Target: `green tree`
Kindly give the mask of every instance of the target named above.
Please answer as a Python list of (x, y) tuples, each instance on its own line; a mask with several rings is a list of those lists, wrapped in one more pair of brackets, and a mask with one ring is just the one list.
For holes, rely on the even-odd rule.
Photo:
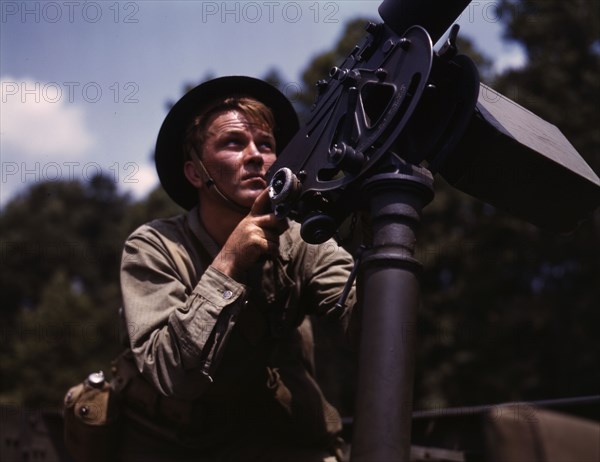
[[(421, 314), (422, 334), (418, 397), (422, 407), (489, 403), (514, 399), (541, 399), (598, 393), (600, 376), (595, 365), (599, 359), (595, 329), (600, 317), (596, 306), (600, 296), (597, 280), (600, 275), (600, 217), (597, 213), (574, 233), (566, 236), (554, 235), (517, 220), (489, 206), (451, 190), (441, 183), (435, 202), (426, 209), (421, 249), (427, 262), (424, 284), (425, 302)], [(560, 128), (594, 169), (598, 171), (599, 132), (596, 121), (600, 115), (599, 86), (598, 17), (594, 2), (526, 1), (503, 0), (499, 4), (499, 13), (506, 26), (506, 37), (521, 44), (529, 58), (523, 68), (509, 71), (495, 78), (494, 87)]]
[(421, 259), (425, 264), (423, 283), (424, 302), (420, 312), (419, 390), (417, 394), (420, 407), (493, 403), (511, 400), (556, 398), (597, 393), (600, 377), (594, 365), (598, 360), (595, 326), (600, 319), (596, 306), (600, 291), (594, 282), (600, 273), (597, 219), (588, 222), (572, 235), (557, 236), (520, 221), (456, 191), (447, 189), (426, 209), (421, 236)]
[(600, 171), (600, 129), (597, 122), (600, 118), (600, 18), (598, 12), (598, 2), (594, 0), (576, 0), (568, 2), (557, 0), (501, 0), (498, 5), (499, 18), (506, 24), (505, 37), (522, 45), (527, 57), (527, 63), (525, 67), (507, 72), (499, 77), (493, 86), (511, 98), (559, 127), (596, 172)]
[[(42, 292), (39, 304), (33, 309), (24, 309), (20, 311), (14, 324), (13, 353), (9, 359), (12, 379), (15, 385), (10, 394), (3, 398), (32, 407), (56, 407), (60, 402), (61, 395), (69, 388), (87, 376), (91, 372), (103, 369), (108, 375), (110, 362), (119, 351), (118, 326), (115, 306), (107, 307), (98, 306), (80, 287), (77, 280), (70, 279), (64, 271), (57, 271), (49, 280)], [(115, 286), (104, 289), (115, 292)]]
[[(0, 395), (5, 399), (18, 399), (19, 403), (57, 405), (65, 390), (59, 387), (70, 379), (72, 385), (86, 373), (90, 363), (106, 357), (101, 352), (114, 352), (118, 345), (104, 341), (100, 335), (88, 338), (78, 337), (65, 330), (65, 326), (85, 326), (103, 333), (111, 323), (112, 328), (106, 337), (114, 337), (119, 302), (118, 273), (122, 242), (127, 233), (123, 225), (131, 200), (125, 195), (119, 195), (112, 179), (98, 176), (87, 182), (47, 182), (36, 184), (7, 204), (0, 217), (0, 237), (3, 264), (0, 270), (0, 289), (3, 295), (2, 314), (3, 327)], [(48, 373), (48, 377), (37, 376), (41, 372)], [(57, 345), (46, 345), (48, 339)]]
[[(180, 207), (174, 203), (161, 186), (158, 186), (147, 195), (144, 199), (130, 205), (127, 219), (123, 225), (126, 232), (122, 233), (126, 236), (136, 228), (142, 224), (161, 217), (168, 217), (180, 214), (185, 211)], [(124, 241), (119, 242), (122, 245)]]
[(0, 270), (0, 285), (3, 294), (2, 319), (12, 318), (17, 308), (37, 305), (44, 286), (56, 271), (64, 271), (71, 278), (77, 278), (86, 291), (96, 294), (100, 292), (119, 264), (120, 252), (119, 240), (123, 239), (123, 231), (117, 226), (126, 217), (129, 198), (118, 194), (114, 182), (104, 177), (96, 177), (86, 184), (75, 182), (49, 182), (36, 184), (6, 206), (0, 218), (0, 239), (4, 264)]

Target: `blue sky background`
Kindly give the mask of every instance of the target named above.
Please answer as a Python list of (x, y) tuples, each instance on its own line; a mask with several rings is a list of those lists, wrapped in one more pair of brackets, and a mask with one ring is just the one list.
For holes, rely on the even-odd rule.
[[(330, 48), (339, 37), (346, 22), (357, 17), (379, 18), (377, 9), (382, 0), (217, 2), (211, 1), (89, 1), (27, 2), (2, 0), (0, 24), (0, 159), (2, 170), (0, 189), (0, 207), (27, 185), (40, 181), (73, 179), (87, 181), (99, 170), (113, 178), (121, 189), (141, 198), (158, 183), (150, 157), (158, 130), (166, 113), (166, 104), (179, 98), (186, 83), (198, 82), (208, 75), (244, 74), (260, 78), (275, 67), (283, 77), (290, 96), (297, 90), (302, 72), (315, 55)], [(493, 14), (494, 0), (481, 0), (472, 2), (459, 19), (461, 34), (474, 40), (476, 47), (492, 58), (497, 69), (521, 65), (524, 59), (519, 47), (502, 41), (502, 27)]]

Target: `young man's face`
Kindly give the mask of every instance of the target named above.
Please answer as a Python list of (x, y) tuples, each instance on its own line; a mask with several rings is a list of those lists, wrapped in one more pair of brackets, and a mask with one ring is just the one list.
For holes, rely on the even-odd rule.
[[(242, 206), (251, 207), (255, 199), (267, 186), (265, 175), (267, 171), (276, 159), (275, 140), (271, 130), (267, 127), (253, 123), (238, 111), (229, 111), (217, 115), (208, 126), (204, 145), (201, 149), (200, 158), (221, 192), (230, 199)], [(200, 201), (210, 200), (210, 197), (202, 197)]]

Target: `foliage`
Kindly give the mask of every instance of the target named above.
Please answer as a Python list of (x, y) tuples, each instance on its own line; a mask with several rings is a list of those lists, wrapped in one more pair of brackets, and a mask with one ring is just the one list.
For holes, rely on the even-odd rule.
[(502, 0), (499, 4), (499, 17), (507, 23), (506, 38), (520, 42), (527, 54), (528, 62), (524, 68), (512, 70), (499, 77), (493, 86), (511, 98), (558, 126), (596, 172), (600, 171), (600, 128), (596, 122), (600, 119), (600, 34), (600, 19), (597, 2), (590, 0), (577, 0), (566, 2), (559, 0), (531, 1)]
[(141, 202), (134, 204), (127, 195), (119, 194), (113, 181), (106, 177), (96, 176), (89, 183), (73, 182), (47, 182), (36, 184), (8, 204), (0, 217), (0, 239), (3, 263), (0, 269), (0, 290), (3, 295), (2, 312), (2, 349), (0, 355), (0, 402), (41, 406), (57, 406), (68, 386), (75, 384), (94, 370), (101, 368), (108, 372), (110, 361), (119, 351), (117, 311), (120, 305), (118, 278), (122, 243), (134, 228), (151, 219), (181, 212), (159, 188)]
[[(103, 369), (108, 374), (108, 366), (118, 351), (119, 345), (115, 306), (97, 306), (75, 281), (70, 281), (65, 272), (58, 270), (44, 287), (39, 304), (33, 309), (20, 310), (15, 324), (14, 349), (9, 361), (13, 362), (10, 379), (16, 385), (13, 391), (12, 401), (23, 402), (30, 406), (48, 406), (56, 403), (58, 392), (63, 392), (85, 377), (88, 373)], [(114, 300), (118, 294), (118, 289), (113, 282), (110, 286), (105, 287), (107, 299)]]
[(122, 232), (115, 224), (125, 220), (128, 199), (117, 195), (115, 186), (108, 178), (96, 177), (87, 185), (75, 182), (50, 182), (37, 184), (7, 205), (0, 219), (0, 229), (4, 263), (0, 272), (0, 279), (4, 302), (1, 315), (3, 319), (11, 318), (19, 307), (34, 307), (38, 302), (45, 285), (54, 272), (63, 271), (72, 279), (78, 279), (85, 290), (95, 294), (101, 292), (118, 265)]
[(520, 221), (440, 184), (436, 199), (426, 210), (421, 238), (421, 259), (425, 265), (423, 283), (424, 301), (420, 313), (420, 366), (417, 395), (420, 407), (454, 406), (502, 402), (510, 400), (535, 400), (597, 393), (600, 377), (594, 365), (598, 360), (594, 328), (600, 317), (596, 306), (600, 296), (600, 289), (594, 282), (600, 273), (600, 247), (598, 241), (599, 219), (589, 221), (572, 235), (557, 236)]
[[(600, 318), (597, 308), (600, 292), (597, 282), (600, 272), (600, 217), (598, 213), (568, 237), (552, 235), (506, 215), (442, 185), (435, 202), (426, 211), (423, 237), (423, 253), (427, 263), (424, 281), (425, 303), (421, 314), (422, 342), (418, 395), (421, 407), (474, 404), (511, 400), (555, 398), (598, 393), (600, 376), (595, 366), (599, 359), (594, 330)], [(599, 131), (594, 121), (600, 117), (599, 91), (598, 15), (594, 14), (592, 2), (528, 1), (499, 1), (499, 15), (506, 24), (506, 36), (522, 45), (528, 57), (527, 65), (495, 77), (493, 87), (558, 126), (597, 172), (600, 168), (598, 161)]]

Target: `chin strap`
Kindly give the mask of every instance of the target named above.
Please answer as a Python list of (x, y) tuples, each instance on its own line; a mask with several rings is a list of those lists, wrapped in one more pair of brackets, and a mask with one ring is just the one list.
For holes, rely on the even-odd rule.
[(237, 203), (225, 195), (218, 187), (216, 183), (209, 173), (204, 165), (195, 152), (194, 152), (191, 157), (194, 164), (198, 169), (201, 174), (204, 178), (205, 183), (208, 189), (212, 189), (221, 200), (231, 209), (239, 213), (248, 214), (251, 209), (252, 208), (243, 206)]

